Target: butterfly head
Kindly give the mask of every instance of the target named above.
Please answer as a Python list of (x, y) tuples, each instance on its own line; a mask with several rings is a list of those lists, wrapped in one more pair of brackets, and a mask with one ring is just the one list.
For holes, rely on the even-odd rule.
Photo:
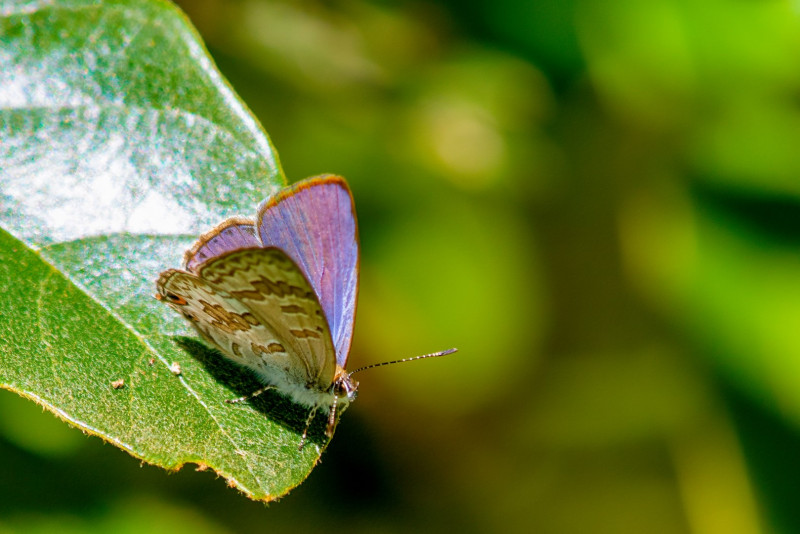
[(343, 402), (348, 403), (353, 401), (357, 396), (358, 382), (351, 378), (350, 374), (346, 372), (343, 368), (339, 367), (336, 374), (333, 385), (333, 392), (339, 400), (339, 402)]

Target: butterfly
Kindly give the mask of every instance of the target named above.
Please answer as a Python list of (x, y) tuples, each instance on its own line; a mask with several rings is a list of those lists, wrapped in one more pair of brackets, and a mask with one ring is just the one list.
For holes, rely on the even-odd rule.
[(332, 175), (325, 175), (301, 181), (280, 191), (261, 204), (255, 221), (240, 217), (229, 218), (201, 237), (184, 255), (183, 268), (164, 271), (158, 278), (156, 298), (180, 313), (207, 342), (219, 349), (226, 358), (253, 371), (266, 386), (250, 395), (229, 402), (241, 402), (272, 388), (310, 410), (300, 444), (301, 450), (306, 440), (308, 428), (318, 409), (328, 409), (326, 437), (332, 437), (337, 411), (341, 412), (356, 398), (358, 386), (352, 375), (365, 369), (387, 364), (449, 354), (456, 349), (363, 367), (348, 373), (345, 369), (352, 340), (358, 285), (359, 251), (356, 216), (352, 195), (345, 179)]

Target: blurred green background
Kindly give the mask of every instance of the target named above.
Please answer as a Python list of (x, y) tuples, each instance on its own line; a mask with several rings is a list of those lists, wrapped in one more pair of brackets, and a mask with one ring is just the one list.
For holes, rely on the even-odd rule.
[(449, 357), (361, 374), (361, 397), (345, 415), (321, 465), (292, 494), (269, 506), (249, 501), (206, 472), (165, 473), (64, 425), (29, 402), (0, 390), (0, 532), (376, 532), (697, 533), (800, 533), (800, 145), (800, 6), (797, 2), (753, 0), (554, 1), (186, 0), (179, 3), (203, 36), (220, 68), (269, 132), (291, 181), (328, 171), (347, 176), (356, 198), (362, 245), (361, 291), (351, 367), (458, 346), (461, 352)]

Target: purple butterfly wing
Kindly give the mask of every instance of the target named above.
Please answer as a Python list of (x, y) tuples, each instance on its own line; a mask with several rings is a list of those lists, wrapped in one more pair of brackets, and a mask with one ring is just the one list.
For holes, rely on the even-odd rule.
[(202, 235), (199, 239), (186, 253), (184, 257), (184, 267), (187, 271), (195, 272), (200, 264), (226, 253), (243, 248), (256, 248), (261, 247), (261, 242), (257, 235), (255, 227), (251, 220), (235, 217), (226, 220), (210, 231)]
[(263, 246), (275, 246), (285, 251), (299, 266), (317, 294), (330, 328), (336, 353), (336, 363), (344, 368), (349, 352), (354, 324), (358, 279), (358, 243), (356, 219), (352, 196), (344, 178), (327, 175), (304, 180), (268, 199), (259, 209), (257, 227)]

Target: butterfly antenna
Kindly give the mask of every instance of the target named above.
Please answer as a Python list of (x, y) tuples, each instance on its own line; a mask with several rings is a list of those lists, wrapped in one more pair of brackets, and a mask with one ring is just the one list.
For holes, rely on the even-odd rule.
[(427, 354), (403, 359), (378, 363), (359, 368), (347, 374), (350, 376), (365, 370), (377, 367), (406, 362), (428, 358), (439, 357), (451, 354), (457, 351), (456, 347), (446, 350)]

